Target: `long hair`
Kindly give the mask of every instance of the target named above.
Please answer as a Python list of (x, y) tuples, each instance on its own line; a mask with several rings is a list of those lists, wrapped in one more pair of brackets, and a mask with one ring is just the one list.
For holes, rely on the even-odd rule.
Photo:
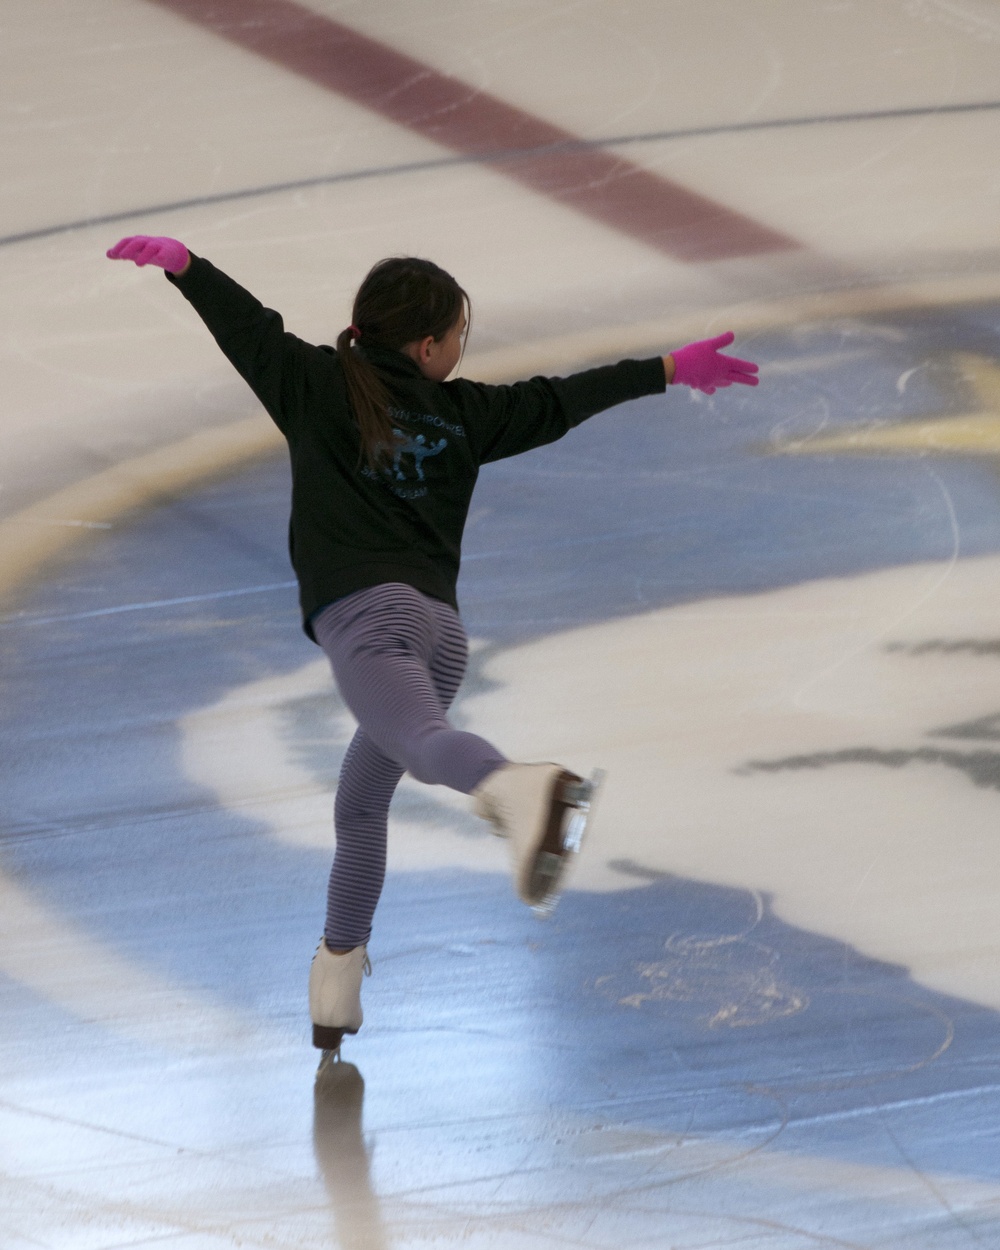
[(428, 260), (406, 257), (385, 259), (377, 263), (364, 278), (353, 303), (352, 326), (341, 332), (335, 345), (344, 374), (349, 404), (359, 431), (362, 457), (374, 471), (384, 464), (395, 442), (389, 408), (393, 400), (380, 375), (360, 351), (351, 346), (356, 333), (362, 347), (371, 346), (400, 350), (406, 345), (430, 336), (439, 341), (455, 325), (464, 306), (471, 317), (469, 297), (450, 274)]

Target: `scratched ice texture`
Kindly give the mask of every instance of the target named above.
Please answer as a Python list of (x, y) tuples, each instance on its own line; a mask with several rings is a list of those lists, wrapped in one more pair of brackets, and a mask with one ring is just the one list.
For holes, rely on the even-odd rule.
[[(0, 424), (0, 1244), (4, 1250), (462, 1247), (543, 1250), (553, 1247), (971, 1250), (1000, 1240), (994, 827), (1000, 787), (994, 596), (1000, 541), (996, 73), (1000, 18), (989, 0), (768, 0), (751, 8), (730, 3), (309, 0), (309, 7), (132, 1), (8, 0), (0, 17), (3, 183), (0, 193), (0, 347), (5, 383)], [(796, 656), (810, 612), (844, 624), (832, 665), (853, 705), (833, 709), (830, 747), (741, 738), (721, 684), (710, 693), (741, 778), (799, 802), (772, 805), (795, 861), (777, 886), (764, 853), (748, 879), (745, 812), (734, 803), (705, 872), (681, 872), (668, 760), (643, 754), (649, 697), (672, 697), (655, 645), (641, 681), (614, 696), (634, 708), (646, 853), (605, 825), (600, 889), (572, 886), (544, 924), (515, 902), (497, 848), (463, 809), (404, 786), (393, 811), (407, 866), (390, 872), (376, 924), (363, 1030), (314, 1091), (304, 981), (321, 922), (330, 850), (275, 826), (272, 774), (332, 792), (344, 746), (344, 713), (332, 688), (300, 680), (320, 656), (300, 630), (285, 545), (289, 472), (280, 454), (109, 518), (23, 510), (68, 485), (254, 409), (201, 327), (160, 276), (102, 267), (115, 236), (145, 230), (185, 236), (283, 311), (297, 332), (329, 342), (367, 258), (409, 249), (450, 265), (475, 297), (473, 349), (571, 364), (667, 346), (648, 327), (671, 317), (707, 335), (742, 316), (738, 353), (762, 362), (762, 387), (697, 397), (679, 389), (592, 419), (556, 446), (483, 470), (468, 525), (459, 595), (474, 650), (466, 705), (500, 716), (506, 677), (532, 724), (557, 716), (516, 673), (593, 626), (607, 646), (586, 664), (625, 671), (615, 641), (648, 641), (674, 608), (776, 601), (774, 654)], [(858, 694), (848, 679), (859, 597), (887, 595), (891, 620), (947, 598), (957, 569), (978, 586), (938, 630), (871, 644), (915, 660), (913, 683), (952, 710), (873, 746), (866, 711), (893, 713), (891, 685)], [(338, 92), (260, 34), (278, 14), (344, 24), (358, 68), (417, 63), (378, 101), (365, 81)], [(892, 877), (921, 950), (898, 951), (890, 918), (875, 941), (832, 936), (817, 908), (787, 919), (787, 882), (814, 898), (846, 880), (844, 932), (870, 903), (870, 880)], [(3, 563), (40, 526), (87, 533), (89, 540), (10, 594)], [(213, 783), (268, 681), (279, 683), (266, 758), (247, 736), (240, 794)], [(692, 235), (660, 226), (700, 196)], [(586, 665), (556, 673), (557, 691), (597, 681)], [(632, 204), (616, 190), (610, 156), (631, 164)], [(519, 134), (559, 150), (496, 157)], [(870, 846), (837, 827), (872, 809)], [(207, 713), (226, 751), (189, 731)], [(867, 293), (895, 283), (888, 308)], [(424, 110), (427, 84), (448, 107)]]
[[(615, 864), (622, 886), (612, 894), (571, 891), (545, 926), (517, 908), (501, 875), (444, 868), (391, 875), (379, 915), (367, 1022), (331, 1095), (316, 1102), (316, 1151), (335, 1213), (361, 1245), (449, 1233), (464, 1219), (489, 1243), (537, 1217), (563, 1231), (605, 1220), (638, 1245), (667, 1219), (718, 1238), (757, 1235), (736, 1193), (764, 1185), (772, 1245), (811, 1244), (783, 1218), (816, 1227), (818, 1204), (836, 1198), (835, 1244), (966, 1245), (994, 1233), (996, 1012), (915, 984), (906, 970), (779, 920), (766, 895), (678, 877), (635, 862), (624, 845)], [(280, 1055), (297, 1046), (291, 1071), (302, 1074), (301, 965), (320, 916), (327, 854), (280, 845), (246, 812), (221, 811), (179, 771), (175, 724), (246, 680), (298, 668), (314, 654), (299, 630), (283, 545), (288, 478), (279, 458), (130, 521), (5, 617), (7, 786), (3, 845), (7, 870), (92, 940), (256, 1023), (268, 1082)], [(964, 408), (963, 385), (943, 367), (905, 373), (932, 343), (984, 351), (996, 308), (968, 307), (934, 317), (900, 316), (758, 337), (753, 349), (769, 371), (787, 370), (780, 406), (762, 392), (707, 402), (672, 393), (591, 420), (557, 447), (489, 469), (475, 499), (461, 592), (470, 631), (501, 648), (568, 627), (721, 594), (760, 591), (814, 578), (1000, 550), (1000, 510), (992, 466), (970, 458), (789, 456), (774, 453), (779, 443), (856, 425), (860, 415), (898, 422)], [(193, 1137), (252, 1144), (291, 1136), (291, 1155), (302, 1150), (302, 1102), (277, 1114), (258, 1084), (258, 1061), (235, 1067), (213, 1057)], [(160, 1138), (175, 1114), (163, 1087), (116, 1111), (117, 1130)], [(323, 741), (323, 718), (303, 712), (290, 743), (331, 780), (342, 745)], [(102, 1081), (76, 1089), (62, 1073), (41, 1100), (79, 1119), (100, 1114)], [(960, 1220), (915, 1197), (894, 1209), (887, 1192), (928, 1174), (964, 1206)], [(149, 1059), (122, 1043), (120, 1061), (138, 1082)], [(371, 1176), (360, 1120), (378, 1143)], [(57, 1015), (49, 1039), (79, 1030)], [(581, 1227), (579, 1244), (605, 1244)]]

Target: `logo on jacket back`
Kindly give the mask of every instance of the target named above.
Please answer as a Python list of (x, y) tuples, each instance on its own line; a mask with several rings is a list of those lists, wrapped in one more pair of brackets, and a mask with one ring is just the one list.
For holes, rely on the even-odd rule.
[(447, 447), (448, 441), (444, 436), (431, 445), (423, 434), (409, 435), (398, 429), (394, 428), (393, 432), (397, 440), (393, 450), (393, 458), (392, 473), (396, 480), (401, 482), (412, 479), (408, 471), (410, 466), (404, 468), (403, 461), (404, 457), (411, 456), (413, 460), (412, 468), (418, 481), (425, 481), (423, 466), (424, 460), (439, 454)]
[[(393, 427), (394, 445), (386, 450), (391, 451), (391, 465), (387, 461), (379, 474), (367, 467), (362, 469), (362, 475), (371, 480), (380, 481), (400, 499), (415, 500), (429, 495), (425, 474), (425, 462), (445, 451), (449, 444), (448, 437), (412, 433), (404, 429)], [(410, 424), (417, 423), (431, 426), (438, 430), (446, 430), (463, 440), (466, 436), (464, 428), (435, 415), (416, 413), (390, 408), (389, 415)]]

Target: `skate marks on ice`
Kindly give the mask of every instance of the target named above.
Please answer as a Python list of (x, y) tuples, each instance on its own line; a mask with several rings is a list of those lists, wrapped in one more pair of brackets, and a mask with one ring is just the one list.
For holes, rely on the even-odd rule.
[[(665, 941), (661, 959), (637, 965), (622, 977), (606, 974), (595, 981), (595, 988), (613, 993), (619, 1005), (641, 1008), (648, 1004), (672, 1001), (699, 1002), (706, 1007), (705, 1023), (707, 1028), (756, 1026), (807, 1009), (810, 997), (780, 977), (779, 954), (771, 948), (745, 939), (692, 939), (676, 933)], [(628, 980), (639, 987), (623, 994)]]
[[(758, 595), (743, 577), (786, 577), (787, 555), (776, 542), (770, 564), (757, 552), (785, 530), (763, 506), (780, 492), (759, 489), (750, 540), (729, 549), (740, 568), (705, 566), (705, 545), (726, 546), (712, 529), (685, 566), (703, 577), (678, 593), (722, 584), (735, 594), (665, 610), (656, 571), (671, 564), (659, 546), (637, 567), (653, 613), (490, 654), (458, 714), (509, 746), (611, 767), (607, 797), (557, 916), (543, 929), (510, 899), (502, 847), (423, 787), (421, 827), (392, 841), (414, 870), (390, 874), (364, 1034), (351, 1054), (366, 1076), (367, 1164), (382, 1230), (401, 1246), (434, 1240), (508, 1247), (551, 1244), (550, 1230), (577, 1244), (718, 1244), (766, 1240), (783, 1250), (839, 1244), (956, 1250), (996, 1241), (996, 1015), (916, 985), (905, 973), (919, 956), (944, 985), (961, 985), (991, 923), (996, 792), (939, 763), (744, 772), (748, 764), (819, 752), (987, 748), (991, 740), (939, 736), (937, 730), (990, 723), (995, 619), (990, 560), (941, 562)], [(130, 634), (100, 629), (122, 682), (118, 744), (150, 807), (161, 800), (155, 782), (197, 805), (196, 818), (139, 843), (144, 827), (10, 848), (13, 868), (82, 927), (97, 931), (102, 917), (89, 907), (104, 891), (122, 949), (150, 928), (190, 983), (211, 986), (216, 1002), (252, 1001), (259, 1016), (302, 1021), (301, 967), (312, 947), (331, 842), (329, 793), (348, 734), (325, 664), (262, 695), (265, 706), (185, 755), (186, 770), (233, 769), (257, 718), (267, 730), (251, 754), (283, 771), (231, 773), (225, 811), (211, 810), (224, 785), (185, 787), (172, 752), (140, 751), (143, 706), (178, 686), (162, 716), (219, 706), (259, 676), (317, 654), (295, 637), (294, 611), (241, 613), (157, 611), (138, 636), (170, 650), (171, 668), (144, 678), (134, 612)], [(244, 1217), (239, 1233), (283, 1225), (289, 1245), (330, 1244), (330, 1218), (305, 1129), (283, 1119), (311, 1075), (292, 1063), (240, 1066), (231, 1097), (207, 1100), (208, 1114), (259, 1104), (281, 1143), (306, 1141), (308, 1169), (295, 1180), (253, 1174), (245, 1185), (199, 1160), (198, 1184), (163, 1166), (175, 1211), (208, 1187)], [(586, 469), (595, 489), (624, 450), (619, 427), (592, 422), (557, 467), (576, 494)], [(710, 405), (687, 405), (699, 418), (676, 436), (704, 461), (684, 462), (661, 492), (645, 477), (641, 506), (660, 512), (678, 485), (719, 464), (720, 448), (694, 443), (720, 428)], [(576, 624), (574, 590), (593, 612), (623, 611), (600, 566), (561, 583), (545, 569), (542, 604)], [(46, 716), (86, 702), (85, 672), (59, 666), (48, 651), (44, 671), (57, 678)], [(811, 510), (825, 497), (798, 476), (817, 461), (777, 456), (747, 464), (789, 474)], [(904, 523), (926, 522), (924, 559), (953, 547), (951, 530), (927, 504)], [(89, 712), (73, 742), (82, 785), (101, 773)], [(163, 597), (123, 587), (124, 555), (113, 571), (91, 566), (85, 588), (110, 586), (130, 602)], [(566, 507), (540, 462), (524, 463), (589, 544), (585, 516)], [(232, 551), (213, 566), (202, 534), (196, 548), (210, 584), (230, 585)], [(857, 550), (830, 542), (807, 553), (837, 572)], [(711, 516), (742, 481), (715, 471)], [(660, 524), (703, 518), (687, 495)], [(146, 547), (131, 543), (136, 569), (163, 572)], [(87, 900), (62, 885), (71, 869), (92, 883)], [(864, 956), (816, 931), (861, 935)], [(986, 958), (971, 981), (974, 1000), (993, 972)], [(657, 443), (647, 459), (673, 472), (678, 465)], [(521, 590), (504, 579), (498, 617)], [(128, 890), (140, 901), (130, 922), (118, 905)], [(195, 659), (213, 637), (226, 644), (199, 666)], [(969, 895), (959, 874), (971, 863), (980, 878)], [(311, 786), (316, 816), (295, 821)], [(279, 1106), (254, 1101), (267, 1087), (280, 1089)], [(167, 887), (149, 897), (150, 862)], [(469, 872), (496, 851), (497, 873)], [(208, 892), (224, 900), (218, 933)], [(629, 461), (611, 488), (637, 480)], [(886, 939), (902, 921), (898, 958)], [(725, 433), (745, 436), (743, 411)], [(208, 735), (211, 716), (183, 731)], [(365, 1232), (360, 1188), (354, 1231)], [(274, 527), (279, 557), (284, 497)], [(797, 907), (801, 927), (780, 924)]]
[[(956, 563), (928, 564), (687, 605), (559, 634), (520, 647), (480, 650), (470, 687), (455, 709), (457, 722), (498, 742), (515, 759), (562, 759), (580, 772), (601, 765), (610, 771), (588, 844), (573, 871), (569, 886), (608, 891), (629, 883), (613, 865), (624, 858), (678, 876), (767, 892), (786, 921), (907, 967), (927, 986), (1000, 1007), (992, 966), (1000, 940), (1000, 919), (990, 901), (1000, 888), (996, 841), (998, 762), (989, 735), (998, 713), (991, 642), (1000, 559), (985, 557)], [(275, 838), (303, 847), (332, 847), (331, 792), (353, 725), (321, 660), (289, 675), (240, 687), (182, 721), (184, 770), (226, 807), (263, 823)], [(390, 865), (397, 870), (457, 867), (506, 872), (503, 849), (469, 813), (464, 797), (407, 781), (402, 784), (390, 818)], [(736, 953), (688, 946), (678, 949), (633, 992), (663, 995), (680, 975), (677, 962), (733, 960)], [(787, 1002), (779, 984), (766, 990), (765, 955), (745, 949), (742, 978), (760, 977), (760, 994), (778, 1011)]]
[(906, 965), (923, 985), (996, 1007), (1000, 996), (993, 971), (1000, 942), (1000, 919), (992, 902), (1000, 889), (994, 747), (969, 740), (974, 726), (997, 717), (996, 661), (991, 652), (1000, 559), (986, 558), (914, 566), (746, 596), (704, 601), (558, 635), (496, 654), (486, 668), (495, 688), (463, 704), (472, 731), (491, 733), (514, 758), (563, 758), (579, 769), (607, 766), (608, 783), (588, 847), (575, 871), (574, 884), (586, 889), (620, 890), (623, 876), (611, 865), (624, 858), (680, 876), (769, 893), (777, 914), (793, 925), (838, 939), (875, 958)]
[(929, 359), (899, 376), (896, 386), (898, 395), (903, 396), (912, 378), (931, 364), (940, 373), (951, 376), (952, 402), (965, 400), (968, 410), (923, 413), (900, 420), (882, 418), (828, 432), (818, 431), (806, 437), (775, 441), (774, 450), (787, 454), (927, 454), (1000, 457), (1000, 363), (995, 356), (966, 351), (952, 351), (942, 360)]
[[(666, 1133), (628, 1123), (602, 1123), (599, 1115), (498, 1116), (462, 1126), (463, 1175), (455, 1178), (439, 1143), (412, 1129), (363, 1139), (360, 1129), (361, 1109), (347, 1108), (356, 1125), (333, 1124), (346, 1110), (316, 1101), (316, 1157), (326, 1185), (339, 1244), (354, 1250), (461, 1245), (476, 1250), (545, 1250), (555, 1244), (597, 1249), (608, 1246), (659, 1245), (721, 1247), (764, 1244), (776, 1250), (815, 1250), (816, 1246), (865, 1249), (903, 1231), (910, 1250), (958, 1250), (996, 1233), (995, 1207), (1000, 1194), (996, 1186), (946, 1174), (923, 1175), (910, 1168), (863, 1165), (773, 1149), (766, 1137), (749, 1132), (739, 1144), (686, 1132)], [(431, 1152), (440, 1175), (400, 1184), (395, 1158), (382, 1164), (389, 1183), (372, 1190), (368, 1172), (373, 1154), (385, 1160), (387, 1145), (398, 1156), (418, 1157), (422, 1148)], [(810, 1208), (815, 1201), (826, 1209), (820, 1220)], [(750, 1204), (736, 1195), (753, 1193)]]
[[(587, 981), (596, 995), (660, 1023), (652, 1027), (683, 1048), (708, 1031), (717, 1035), (711, 1045), (712, 1063), (698, 1059), (699, 1070), (732, 1062), (731, 1081), (738, 1076), (758, 1094), (767, 1093), (780, 1103), (879, 1085), (921, 1072), (948, 1052), (955, 1041), (954, 1004), (912, 983), (905, 969), (865, 957), (837, 943), (782, 925), (765, 899), (755, 893), (666, 877), (641, 896), (616, 896), (635, 926), (632, 938), (644, 951), (643, 959), (629, 953), (626, 931), (606, 938), (621, 962)], [(757, 914), (746, 931), (727, 932), (722, 920), (752, 910)], [(977, 1018), (985, 1031), (996, 1025), (992, 1013), (958, 1004), (957, 1015)], [(681, 926), (665, 934), (665, 925)], [(807, 1012), (807, 1021), (792, 1019)]]
[[(736, 932), (714, 933), (673, 932), (665, 939), (661, 956), (656, 961), (629, 965), (623, 974), (603, 974), (594, 980), (594, 988), (613, 997), (619, 1005), (640, 1008), (648, 1004), (672, 1001), (701, 1003), (705, 1010), (704, 1021), (706, 1028), (748, 1026), (761, 1024), (807, 1009), (809, 1002), (808, 994), (783, 979), (779, 952), (751, 937), (765, 915), (767, 901), (758, 891), (747, 893), (748, 921)], [(647, 868), (625, 858), (609, 862), (609, 867), (625, 876), (656, 882), (668, 882), (671, 874)]]
[[(426, 850), (426, 830), (412, 829), (415, 869), (390, 875), (379, 933), (378, 974), (370, 988), (365, 1035), (353, 1054), (376, 1091), (397, 1081), (399, 1045), (422, 1071), (476, 1072), (481, 1091), (463, 1095), (459, 1139), (444, 1149), (376, 1104), (372, 1162), (359, 1129), (353, 1130), (351, 1174), (369, 1175), (371, 1188), (345, 1186), (331, 1149), (316, 1148), (339, 1234), (412, 1245), (461, 1236), (464, 1244), (539, 1245), (538, 1222), (592, 1245), (579, 1229), (628, 1228), (622, 1239), (660, 1236), (665, 1222), (705, 1241), (769, 1234), (776, 1246), (859, 1245), (906, 1227), (912, 1247), (968, 1244), (968, 1236), (941, 1204), (985, 1231), (1000, 1195), (985, 1179), (995, 1167), (982, 1126), (992, 1113), (989, 1063), (996, 1016), (914, 986), (903, 967), (867, 959), (839, 943), (782, 924), (760, 888), (728, 888), (678, 876), (671, 840), (653, 857), (637, 838), (611, 846), (596, 892), (570, 889), (555, 919), (542, 930), (510, 904), (501, 877), (469, 872), (464, 838), (454, 831)], [(238, 688), (267, 729), (261, 756), (293, 758), (316, 793), (316, 837), (329, 839), (329, 782), (352, 727), (338, 707), (324, 661), (280, 680)], [(833, 615), (855, 634), (879, 635), (870, 578), (798, 589), (855, 594), (840, 606), (733, 599), (730, 609), (763, 611), (777, 656), (785, 687), (803, 696), (802, 673), (831, 666), (821, 638), (790, 660), (780, 655), (804, 619)], [(494, 652), (474, 681), (493, 723), (513, 680), (523, 707), (534, 665), (507, 661), (534, 648)], [(941, 581), (941, 566), (900, 571), (904, 583), (885, 588), (892, 621)], [(744, 787), (768, 781), (739, 774), (748, 757), (742, 732), (711, 775)], [(474, 921), (460, 948), (441, 945), (440, 919), (453, 911), (457, 884), (464, 891), (463, 916)], [(502, 1069), (506, 1091), (498, 1105), (520, 1104), (525, 1081), (550, 1111), (496, 1113), (494, 1080)], [(736, 664), (745, 624), (736, 617), (708, 649)], [(812, 1207), (825, 1194), (843, 1208), (846, 1193), (852, 1198), (832, 1234)], [(629, 635), (612, 651), (593, 647), (591, 661), (614, 654), (617, 681), (628, 675)], [(732, 1196), (750, 1184), (768, 1215), (756, 1222)], [(660, 654), (664, 622), (680, 609), (625, 623), (652, 632)], [(655, 804), (663, 840), (665, 802), (655, 772), (643, 802)], [(688, 666), (682, 647), (665, 666), (675, 687)], [(713, 689), (712, 673), (699, 673), (692, 699), (703, 704)], [(879, 659), (912, 660), (892, 644), (874, 643)], [(425, 1096), (447, 1107), (456, 1094), (432, 1084)], [(303, 797), (279, 794), (267, 822), (282, 820), (282, 803)], [(413, 1019), (413, 976), (421, 977), (420, 1014)], [(941, 1139), (940, 1114), (964, 1128)], [(234, 710), (241, 696), (232, 691), (213, 707)], [(477, 712), (474, 699), (458, 710), (464, 724)], [(733, 713), (728, 703), (713, 710), (723, 722)], [(759, 657), (751, 645), (743, 657), (750, 669)], [(252, 808), (255, 825), (267, 804)]]
[[(969, 1228), (996, 1234), (1000, 1194), (990, 1142), (997, 1090), (990, 1086), (989, 1040), (996, 1037), (996, 1013), (922, 991), (903, 969), (863, 958), (831, 941), (788, 928), (752, 893), (664, 876), (613, 894), (570, 891), (538, 941), (523, 942), (516, 911), (489, 905), (496, 886), (487, 876), (466, 885), (480, 923), (471, 936), (466, 970), (413, 937), (415, 916), (438, 916), (468, 873), (395, 874), (378, 944), (385, 952), (370, 1003), (371, 1032), (354, 1056), (370, 1086), (366, 1125), (381, 1227), (392, 1244), (546, 1245), (546, 1236), (585, 1246), (661, 1243), (726, 1245), (767, 1232), (777, 1247), (883, 1244), (887, 1236), (920, 1250), (969, 1244)], [(691, 945), (767, 949), (787, 986), (809, 995), (800, 1012), (753, 1021), (714, 1018), (717, 984), (690, 984), (683, 995), (627, 1001), (648, 967), (682, 936)], [(421, 1074), (421, 1095), (436, 1112), (432, 1125), (397, 1118), (400, 1049)], [(347, 1218), (366, 1203), (345, 1193), (330, 1150), (322, 1163), (332, 1201), (345, 1203)], [(354, 1130), (355, 1168), (363, 1167), (360, 1130)], [(413, 1014), (415, 976), (421, 985), (419, 1019)], [(453, 1125), (448, 1142), (440, 1137), (439, 1121)]]

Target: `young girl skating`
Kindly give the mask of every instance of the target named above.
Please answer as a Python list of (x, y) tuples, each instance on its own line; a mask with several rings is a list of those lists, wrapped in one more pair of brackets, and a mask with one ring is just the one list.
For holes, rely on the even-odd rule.
[(331, 1054), (362, 1025), (360, 994), (373, 916), (384, 881), (388, 806), (404, 771), (427, 784), (441, 784), (472, 796), (475, 810), (510, 844), (515, 890), (529, 906), (551, 906), (590, 800), (590, 784), (556, 763), (512, 763), (489, 741), (452, 728), (445, 716), (464, 674), (468, 646), (455, 601), (462, 534), (479, 466), (553, 442), (596, 413), (679, 382), (708, 393), (736, 382), (757, 385), (757, 365), (719, 353), (733, 334), (690, 344), (664, 356), (593, 369), (565, 378), (534, 378), (505, 387), (448, 379), (460, 360), (470, 308), (467, 294), (450, 275), (429, 261), (411, 258), (384, 259), (367, 274), (354, 301), (352, 325), (339, 334), (335, 347), (311, 345), (284, 330), (282, 318), (209, 263), (172, 238), (135, 236), (118, 241), (107, 257), (159, 266), (186, 297), (289, 442), (292, 472), (290, 554), (298, 580), (305, 632), (325, 650), (342, 696), (359, 724), (343, 763), (335, 799), (336, 845), (324, 935), (310, 968), (309, 995), (314, 1045)]

